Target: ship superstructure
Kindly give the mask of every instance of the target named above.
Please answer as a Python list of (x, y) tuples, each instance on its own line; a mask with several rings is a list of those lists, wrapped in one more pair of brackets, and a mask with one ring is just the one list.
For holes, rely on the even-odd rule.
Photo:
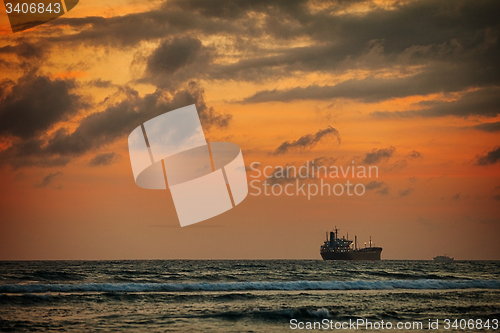
[(372, 242), (370, 237), (369, 247), (366, 246), (366, 242), (364, 248), (358, 248), (357, 241), (357, 236), (355, 236), (354, 245), (353, 241), (348, 239), (348, 235), (339, 239), (338, 234), (338, 230), (335, 226), (335, 231), (331, 231), (328, 238), (328, 231), (326, 235), (326, 240), (320, 248), (320, 254), (324, 260), (381, 260), (382, 247), (373, 247)]
[(440, 255), (433, 258), (433, 260), (437, 262), (447, 262), (454, 261), (454, 258), (452, 257), (450, 257), (446, 255)]

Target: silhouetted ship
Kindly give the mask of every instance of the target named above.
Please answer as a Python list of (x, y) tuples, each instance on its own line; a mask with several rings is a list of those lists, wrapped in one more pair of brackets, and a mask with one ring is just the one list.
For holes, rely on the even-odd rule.
[(454, 258), (450, 257), (446, 255), (439, 255), (441, 256), (437, 256), (433, 258), (434, 261), (439, 262), (447, 262), (454, 261)]
[(369, 247), (366, 247), (366, 242), (364, 248), (358, 248), (357, 243), (357, 236), (355, 236), (354, 246), (351, 246), (353, 241), (343, 237), (338, 239), (338, 229), (335, 227), (335, 231), (330, 232), (330, 236), (328, 239), (328, 231), (327, 234), (326, 240), (319, 250), (323, 260), (381, 260), (382, 247), (372, 247), (371, 236)]

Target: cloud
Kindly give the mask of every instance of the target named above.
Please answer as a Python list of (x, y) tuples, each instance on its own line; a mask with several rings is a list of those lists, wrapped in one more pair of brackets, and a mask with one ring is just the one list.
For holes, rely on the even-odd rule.
[(379, 195), (388, 195), (389, 193), (389, 189), (388, 184), (382, 181), (380, 182), (375, 181), (371, 181), (365, 185), (365, 188), (367, 191), (379, 189), (378, 190), (374, 192)]
[(49, 166), (66, 164), (73, 158), (99, 148), (129, 134), (131, 130), (148, 120), (169, 110), (173, 110), (187, 105), (196, 104), (203, 128), (208, 130), (212, 127), (226, 128), (231, 120), (231, 115), (216, 112), (213, 108), (207, 106), (204, 99), (204, 91), (197, 83), (191, 82), (183, 89), (176, 91), (173, 97), (160, 89), (141, 98), (135, 90), (129, 88), (124, 90), (126, 97), (120, 102), (110, 106), (101, 112), (95, 112), (83, 118), (76, 129), (71, 132), (65, 128), (60, 128), (47, 138), (43, 137), (31, 138), (18, 141), (8, 148), (0, 152), (0, 159), (3, 164), (7, 163), (15, 167), (32, 166)]
[(415, 150), (412, 150), (407, 156), (407, 157), (414, 158), (422, 158), (422, 154), (419, 152)]
[(339, 133), (334, 127), (328, 126), (327, 128), (320, 130), (314, 134), (308, 134), (303, 136), (298, 139), (291, 142), (287, 141), (283, 142), (273, 153), (275, 155), (284, 154), (291, 150), (311, 149), (314, 146), (319, 142), (325, 137), (334, 136), (340, 144), (341, 140)]
[[(334, 85), (319, 85), (315, 83), (305, 86), (259, 91), (241, 101), (245, 103), (280, 101), (285, 102), (300, 99), (325, 100), (339, 98), (355, 99), (364, 102), (375, 102), (408, 96), (468, 91), (479, 88), (477, 92), (466, 94), (458, 101), (427, 105), (423, 109), (373, 113), (377, 117), (433, 117), (450, 115), (463, 117), (471, 115), (494, 116), (498, 114), (498, 92), (488, 88), (500, 86), (500, 68), (495, 64), (500, 56), (499, 42), (500, 31), (495, 14), (500, 8), (498, 1), (483, 1), (479, 3), (467, 0), (457, 0), (451, 5), (429, 0), (393, 3), (388, 8), (369, 1), (350, 2), (332, 1), (319, 5), (314, 1), (256, 1), (240, 0), (229, 3), (217, 0), (168, 1), (149, 11), (112, 17), (59, 18), (50, 23), (51, 28), (69, 30), (71, 34), (54, 34), (47, 45), (104, 45), (121, 49), (139, 47), (141, 42), (160, 43), (150, 56), (142, 59), (145, 63), (145, 74), (139, 81), (152, 83), (158, 86), (175, 88), (192, 80), (275, 81), (281, 77), (295, 77), (314, 72), (340, 74), (356, 69), (369, 70), (369, 76), (345, 80)], [(0, 48), (0, 54), (12, 53), (33, 58), (42, 57), (39, 45), (22, 42), (17, 45)], [(367, 9), (362, 15), (353, 15), (358, 5)], [(299, 40), (308, 40), (308, 45), (296, 46)], [(379, 71), (392, 73), (378, 77)]]
[(74, 80), (57, 79), (53, 80), (45, 76), (32, 75), (28, 75), (20, 78), (8, 93), (4, 93), (0, 102), (0, 136), (6, 136), (10, 135), (26, 139), (37, 135), (49, 129), (56, 123), (60, 121), (67, 120), (70, 116), (74, 115), (86, 105), (82, 97), (72, 92), (76, 85)]
[(324, 156), (322, 157), (318, 157), (311, 161), (311, 168), (312, 166), (316, 167), (321, 166), (326, 166), (328, 170), (328, 167), (334, 165), (334, 164), (337, 160), (337, 158), (328, 157), (324, 157)]
[(100, 88), (109, 88), (114, 86), (111, 80), (103, 80), (100, 78), (97, 79), (89, 82), (88, 83), (89, 85), (94, 86)]
[(253, 163), (249, 165), (245, 165), (245, 172), (248, 173), (252, 172), (256, 169), (262, 168), (261, 167), (261, 163), (259, 162), (253, 162)]
[(490, 151), (483, 155), (477, 156), (477, 158), (476, 165), (483, 166), (494, 164), (500, 161), (500, 147), (498, 147)]
[(398, 160), (391, 165), (389, 169), (390, 170), (400, 170), (406, 168), (408, 164), (407, 160), (403, 159), (402, 160)]
[[(460, 99), (450, 102), (430, 102), (431, 106), (420, 110), (398, 111), (389, 112), (385, 111), (377, 111), (370, 114), (377, 118), (388, 118), (392, 117), (397, 118), (426, 117), (434, 117), (453, 116), (464, 117), (473, 116), (494, 117), (500, 114), (500, 88), (494, 87), (490, 88), (486, 88), (466, 93)], [(421, 103), (420, 105), (426, 105), (430, 103)]]
[(400, 190), (398, 193), (399, 196), (402, 197), (408, 196), (410, 194), (415, 190), (412, 188), (408, 188), (404, 190)]
[[(271, 185), (276, 184), (283, 184), (293, 182), (297, 180), (301, 183), (312, 181), (319, 178), (325, 177), (325, 171), (328, 176), (330, 166), (334, 165), (336, 158), (326, 157), (319, 157), (309, 161), (309, 160), (298, 166), (293, 163), (288, 163), (284, 166), (279, 166), (275, 167), (271, 175), (267, 179)], [(326, 166), (326, 172), (324, 168), (319, 169), (320, 166)]]
[[(106, 45), (119, 48), (139, 46), (142, 41), (163, 41), (156, 53), (160, 57), (175, 49), (181, 50), (178, 56), (172, 52), (173, 64), (190, 63), (203, 47), (187, 41), (201, 39), (217, 46), (216, 60), (189, 79), (198, 79), (202, 76), (212, 79), (260, 81), (312, 72), (327, 72), (335, 74), (353, 69), (382, 69), (401, 72), (399, 76), (387, 78), (373, 76), (342, 82), (334, 86), (321, 86), (297, 87), (286, 90), (264, 91), (248, 98), (246, 102), (277, 100), (347, 98), (374, 101), (417, 94), (463, 91), (469, 88), (498, 85), (500, 77), (496, 62), (500, 54), (498, 39), (499, 35), (498, 18), (493, 14), (500, 10), (500, 4), (494, 0), (477, 2), (469, 0), (456, 0), (452, 5), (431, 0), (399, 2), (386, 6), (370, 1), (330, 1), (320, 5), (315, 1), (284, 1), (280, 0), (258, 1), (239, 0), (229, 3), (219, 0), (167, 1), (149, 11), (116, 17), (59, 18), (50, 24), (55, 28), (71, 28), (72, 34), (58, 35), (49, 40), (59, 43), (79, 43), (83, 45)], [(294, 41), (310, 41), (307, 45), (298, 47)], [(410, 73), (405, 69), (418, 66), (419, 72)], [(357, 11), (361, 6), (367, 10), (361, 16)], [(187, 69), (191, 66), (173, 66), (170, 70), (174, 68)], [(187, 36), (175, 42), (173, 36)], [(180, 54), (189, 55), (182, 60)]]
[(371, 153), (366, 153), (364, 157), (363, 158), (362, 163), (367, 164), (373, 164), (381, 162), (383, 160), (389, 159), (394, 153), (396, 149), (396, 148), (391, 146), (387, 148), (375, 149), (373, 149)]
[(389, 193), (389, 189), (390, 188), (386, 187), (381, 189), (375, 192), (378, 194), (381, 195), (388, 195)]
[(0, 59), (0, 67), (2, 65), (10, 70), (17, 69), (26, 74), (36, 72), (42, 61), (45, 60), (48, 54), (49, 47), (45, 41), (32, 42), (28, 42), (27, 39), (19, 39), (17, 44), (0, 47), (0, 57), (4, 57), (9, 60)]
[(431, 220), (427, 218), (425, 218), (421, 216), (420, 216), (416, 218), (416, 222), (417, 222), (422, 225), (426, 228), (428, 229), (430, 228), (434, 228), (436, 227), (436, 223)]
[(164, 40), (159, 45), (147, 58), (146, 63), (146, 69), (144, 75), (136, 82), (141, 82), (152, 83), (163, 88), (176, 88), (184, 82), (194, 79), (197, 80), (207, 77), (206, 73), (215, 55), (214, 49), (203, 45), (199, 39), (192, 37), (176, 37), (176, 38)]
[[(279, 184), (283, 184), (295, 182), (297, 180), (302, 183), (310, 178), (308, 177), (301, 177), (295, 173), (300, 169), (292, 164), (287, 164), (283, 167), (276, 167), (273, 171), (271, 175), (266, 179), (270, 185)], [(308, 170), (307, 176), (310, 175)]]
[[(29, 37), (9, 41), (12, 45), (0, 47), (0, 66), (16, 62), (24, 74), (18, 82), (0, 81), (0, 137), (14, 137), (13, 145), (0, 153), (0, 163), (19, 166), (28, 165), (47, 166), (64, 165), (74, 157), (96, 149), (125, 135), (142, 121), (169, 110), (196, 102), (204, 128), (227, 128), (232, 115), (219, 112), (205, 103), (203, 88), (197, 82), (237, 81), (276, 82), (281, 78), (293, 78), (289, 82), (317, 73), (351, 78), (335, 84), (304, 83), (300, 86), (258, 91), (243, 99), (244, 104), (273, 101), (351, 99), (369, 103), (415, 95), (442, 94), (446, 97), (460, 95), (458, 100), (415, 104), (414, 109), (391, 112), (377, 112), (372, 115), (381, 118), (393, 117), (498, 116), (500, 68), (497, 64), (500, 54), (500, 28), (496, 14), (500, 9), (500, 2), (487, 0), (478, 3), (470, 0), (456, 0), (452, 4), (428, 0), (393, 3), (387, 6), (371, 1), (331, 1), (320, 4), (316, 1), (236, 0), (230, 3), (218, 0), (175, 0), (162, 3), (151, 10), (111, 17), (60, 18), (49, 23), (50, 30), (41, 42)], [(30, 71), (40, 65), (56, 47), (78, 50), (94, 46), (101, 47), (107, 52), (114, 48), (136, 53), (136, 60), (145, 73), (135, 75), (133, 83), (144, 82), (153, 84), (158, 90), (145, 96), (130, 88), (119, 87), (103, 79), (91, 83), (97, 87), (127, 90), (125, 98), (85, 117), (71, 129), (63, 128), (49, 135), (45, 135), (54, 125), (74, 117), (85, 105), (83, 98), (75, 93), (75, 80), (55, 79)], [(273, 153), (280, 154), (296, 149), (309, 149), (316, 144), (315, 137), (320, 132), (283, 142)], [(35, 91), (35, 98), (20, 98), (28, 91)], [(378, 160), (373, 151), (364, 157)], [(348, 73), (369, 73), (352, 78)], [(357, 11), (361, 6), (367, 10), (361, 14)], [(92, 66), (92, 59), (87, 59), (85, 65)], [(378, 161), (391, 157), (382, 155)]]
[(48, 175), (44, 177), (40, 183), (35, 185), (35, 187), (44, 188), (53, 183), (56, 177), (63, 175), (63, 173), (59, 171), (57, 172), (48, 174)]
[(196, 104), (199, 116), (202, 124), (204, 128), (209, 129), (213, 127), (224, 128), (228, 127), (232, 119), (232, 115), (230, 114), (218, 112), (212, 107), (207, 106), (205, 100), (204, 89), (197, 83), (192, 81), (187, 84), (187, 87), (183, 90), (178, 91), (172, 100), (173, 103), (180, 103), (187, 101), (191, 104)]
[(380, 188), (385, 185), (386, 185), (386, 183), (382, 181), (380, 182), (374, 181), (372, 181), (365, 185), (365, 189), (367, 190), (371, 190)]
[(218, 0), (176, 0), (172, 2), (182, 9), (191, 12), (195, 12), (207, 17), (231, 20), (247, 16), (248, 12), (271, 12), (275, 11), (280, 12), (288, 12), (291, 14), (300, 15), (301, 12), (307, 12), (307, 0), (282, 1), (272, 0), (237, 0), (229, 2)]
[(89, 162), (89, 166), (95, 167), (100, 166), (106, 166), (112, 164), (120, 156), (112, 152), (110, 153), (105, 153), (99, 154), (92, 158)]
[(198, 39), (190, 37), (176, 37), (175, 39), (163, 41), (147, 60), (147, 70), (150, 75), (159, 73), (171, 75), (184, 68), (195, 63), (202, 65), (206, 65), (209, 61), (211, 56), (206, 47), (203, 46), (201, 41)]
[(319, 86), (315, 84), (305, 87), (298, 87), (282, 90), (264, 90), (242, 100), (242, 104), (268, 102), (274, 101), (287, 102), (297, 100), (329, 100), (337, 98), (341, 98), (358, 100), (364, 102), (378, 102), (394, 98), (398, 98), (416, 95), (426, 95), (432, 93), (459, 91), (467, 87), (466, 85), (462, 86), (455, 86), (458, 81), (448, 82), (442, 82), (434, 77), (441, 75), (448, 78), (450, 73), (439, 73), (438, 69), (431, 72), (427, 72), (404, 78), (392, 78), (388, 79), (384, 78), (369, 77), (362, 79), (353, 79), (344, 81), (333, 86), (328, 85), (324, 86)]
[(135, 46), (143, 41), (156, 40), (181, 34), (205, 32), (207, 34), (213, 34), (236, 31), (232, 22), (208, 19), (189, 11), (179, 9), (173, 2), (165, 1), (162, 5), (149, 11), (129, 14), (121, 16), (105, 17), (89, 16), (81, 18), (60, 18), (51, 22), (51, 26), (64, 28), (69, 26), (78, 32), (49, 38), (49, 41), (60, 43), (67, 42), (98, 46), (104, 45), (109, 47), (128, 48)]
[(34, 59), (39, 59), (43, 57), (46, 53), (45, 49), (41, 45), (37, 45), (33, 43), (26, 42), (25, 40), (21, 40), (20, 44), (14, 45), (7, 45), (0, 48), (0, 54), (13, 54), (18, 56), (22, 58), (33, 60)]
[(470, 127), (469, 128), (475, 129), (480, 131), (489, 132), (496, 132), (500, 131), (500, 120), (499, 122), (485, 123), (484, 123)]
[[(458, 64), (453, 63), (457, 59), (449, 59), (445, 62), (436, 63), (428, 59), (426, 63), (422, 64), (423, 69), (415, 74), (403, 76), (382, 77), (370, 76), (359, 79), (349, 79), (334, 85), (326, 85), (322, 86), (314, 84), (304, 87), (296, 87), (285, 89), (262, 90), (242, 100), (241, 103), (257, 103), (277, 101), (282, 102), (288, 102), (296, 100), (329, 100), (339, 98), (359, 100), (363, 102), (372, 103), (397, 98), (419, 95), (425, 95), (439, 93), (461, 92), (470, 88), (495, 86), (500, 84), (500, 79), (496, 78), (485, 68), (474, 60)], [(426, 112), (421, 112), (423, 116), (431, 116), (435, 113), (433, 109)], [(449, 113), (453, 114), (452, 107), (440, 106)], [(381, 67), (390, 68), (394, 66), (388, 63)], [(496, 50), (496, 54), (500, 56), (500, 52)], [(490, 98), (495, 99), (491, 92)], [(493, 70), (498, 75), (500, 71)], [(475, 101), (463, 100), (470, 103)], [(458, 114), (465, 111), (457, 111)]]

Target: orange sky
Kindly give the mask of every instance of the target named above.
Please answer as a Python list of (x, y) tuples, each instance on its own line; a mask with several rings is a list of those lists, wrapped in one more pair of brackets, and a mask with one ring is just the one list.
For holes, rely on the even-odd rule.
[[(500, 117), (498, 60), (500, 28), (494, 19), (485, 14), (483, 22), (476, 22), (474, 15), (494, 13), (498, 3), (488, 2), (475, 6), (470, 0), (443, 7), (439, 1), (379, 2), (351, 5), (333, 3), (325, 7), (313, 2), (294, 5), (234, 3), (217, 9), (217, 1), (192, 2), (82, 1), (72, 11), (50, 23), (12, 35), (3, 4), (0, 8), (0, 205), (0, 259), (318, 259), (325, 232), (337, 226), (342, 234), (356, 235), (361, 243), (370, 238), (383, 248), (382, 259), (428, 259), (445, 253), (458, 259), (500, 259), (500, 158)], [(378, 185), (361, 196), (317, 196), (309, 200), (302, 196), (248, 196), (239, 206), (223, 214), (192, 226), (180, 228), (169, 191), (145, 190), (135, 186), (128, 155), (127, 135), (137, 122), (196, 101), (206, 136), (211, 141), (229, 141), (241, 146), (246, 166), (258, 161), (262, 166), (297, 165), (322, 157), (327, 165), (377, 165), (380, 177), (353, 181), (365, 185), (374, 180)], [(426, 28), (418, 26), (424, 8), (430, 12)], [(332, 134), (318, 135), (330, 126), (336, 130), (342, 142)], [(226, 127), (217, 120), (230, 118)], [(277, 147), (290, 146), (282, 153)]]

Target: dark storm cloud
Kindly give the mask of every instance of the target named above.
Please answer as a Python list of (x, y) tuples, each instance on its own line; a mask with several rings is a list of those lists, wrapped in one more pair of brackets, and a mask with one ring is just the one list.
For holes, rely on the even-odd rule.
[(314, 134), (308, 134), (303, 136), (298, 139), (291, 142), (287, 141), (283, 142), (273, 153), (274, 155), (285, 154), (290, 150), (303, 149), (309, 149), (316, 145), (320, 141), (325, 137), (335, 137), (340, 144), (341, 139), (338, 131), (329, 125), (327, 128), (320, 130)]
[(477, 165), (484, 166), (494, 164), (500, 161), (500, 147), (498, 147), (490, 151), (483, 155), (478, 156), (476, 162)]
[(9, 79), (5, 79), (0, 81), (0, 100), (3, 100), (5, 96), (15, 84), (15, 82)]
[(85, 106), (82, 97), (71, 92), (77, 86), (74, 80), (57, 79), (53, 80), (45, 76), (29, 75), (21, 78), (17, 82), (8, 93), (3, 93), (0, 102), (0, 136), (6, 136), (10, 135), (23, 138), (30, 138), (48, 129), (58, 121), (65, 120), (70, 116), (76, 114), (81, 108)]
[(112, 152), (110, 153), (104, 153), (96, 155), (96, 156), (89, 161), (89, 165), (93, 167), (102, 166), (106, 166), (111, 164), (120, 156)]
[(366, 153), (364, 157), (363, 158), (362, 163), (367, 164), (373, 164), (381, 162), (382, 160), (386, 160), (390, 158), (394, 153), (396, 149), (396, 148), (391, 146), (387, 148), (377, 149), (373, 149), (371, 153)]
[[(249, 18), (249, 13), (261, 13), (265, 15), (265, 24), (262, 28), (266, 33), (278, 38), (288, 38), (306, 35), (318, 41), (335, 41), (340, 45), (339, 49), (355, 50), (373, 39), (385, 38), (390, 50), (401, 51), (414, 45), (438, 44), (458, 36), (473, 37), (476, 30), (491, 26), (495, 26), (498, 22), (496, 13), (500, 10), (500, 5), (493, 0), (480, 2), (468, 1), (443, 2), (439, 1), (416, 1), (398, 4), (393, 8), (387, 10), (376, 8), (371, 1), (334, 1), (324, 2), (276, 0), (272, 1), (256, 0), (237, 0), (229, 2), (220, 0), (179, 0), (168, 3), (169, 7), (164, 7), (192, 13), (198, 16), (221, 21), (235, 21)], [(362, 2), (372, 10), (362, 15), (339, 15), (341, 11)]]
[(460, 99), (449, 102), (441, 102), (419, 103), (425, 106), (429, 105), (431, 106), (420, 110), (385, 112), (377, 111), (372, 113), (372, 116), (379, 118), (383, 118), (396, 117), (400, 118), (411, 117), (430, 117), (453, 116), (463, 117), (474, 116), (494, 117), (500, 114), (500, 88), (493, 87), (491, 88), (486, 88), (464, 94)]
[(51, 25), (65, 27), (69, 26), (80, 31), (71, 35), (53, 37), (53, 41), (85, 42), (90, 45), (133, 46), (144, 40), (161, 39), (166, 37), (189, 33), (202, 33), (206, 35), (223, 34), (227, 37), (240, 36), (260, 36), (267, 33), (265, 27), (259, 28), (256, 20), (252, 18), (247, 14), (259, 12), (268, 15), (280, 16), (300, 13), (305, 7), (300, 5), (307, 1), (269, 1), (257, 0), (255, 1), (238, 1), (230, 2), (224, 1), (216, 2), (166, 1), (158, 7), (146, 12), (128, 14), (123, 16), (105, 18), (101, 17), (69, 18), (60, 18), (51, 22)]
[(202, 32), (206, 34), (215, 34), (229, 31), (234, 32), (238, 31), (233, 23), (208, 19), (190, 12), (180, 10), (168, 2), (160, 7), (150, 11), (106, 18), (102, 17), (68, 18), (62, 18), (52, 21), (51, 25), (65, 27), (69, 26), (78, 30), (75, 34), (53, 37), (48, 40), (55, 42), (67, 42), (84, 43), (88, 45), (105, 45), (115, 47), (133, 47), (142, 41), (162, 39), (166, 37), (192, 32)]
[(470, 127), (468, 128), (471, 128), (482, 131), (487, 132), (499, 132), (500, 130), (500, 121), (498, 122), (488, 123), (484, 123)]
[[(496, 1), (414, 1), (397, 5), (389, 10), (374, 7), (372, 1), (364, 1), (366, 6), (374, 9), (362, 15), (339, 15), (339, 11), (357, 3), (342, 1), (331, 1), (318, 6), (312, 1), (228, 1), (208, 0), (204, 1), (170, 1), (148, 12), (130, 14), (118, 17), (61, 18), (53, 21), (52, 25), (69, 26), (78, 29), (80, 33), (54, 38), (58, 40), (81, 41), (87, 44), (134, 45), (144, 40), (161, 39), (171, 36), (187, 34), (217, 35), (239, 41), (237, 46), (243, 51), (252, 51), (261, 37), (268, 36), (279, 41), (306, 37), (312, 41), (311, 45), (302, 48), (260, 49), (256, 57), (249, 61), (244, 58), (227, 68), (234, 73), (247, 70), (248, 74), (259, 72), (266, 77), (274, 67), (286, 67), (290, 70), (335, 70), (339, 66), (381, 67), (373, 57), (373, 50), (378, 50), (388, 58), (382, 66), (391, 67), (398, 56), (403, 55), (409, 64), (422, 64), (432, 60), (476, 65), (477, 69), (487, 69), (498, 57), (498, 47), (494, 39), (498, 37), (498, 24), (496, 12), (500, 11), (500, 4)], [(261, 14), (262, 21), (256, 21), (255, 13)]]
[[(462, 91), (470, 87), (482, 87), (499, 83), (500, 73), (496, 62), (500, 54), (498, 42), (500, 31), (496, 17), (489, 11), (500, 6), (494, 2), (482, 2), (476, 7), (474, 2), (457, 1), (452, 4), (438, 1), (414, 1), (389, 11), (375, 10), (365, 15), (328, 16), (323, 12), (316, 14), (317, 18), (306, 21), (298, 19), (309, 35), (323, 42), (299, 49), (287, 49), (277, 55), (252, 59), (243, 59), (238, 63), (230, 65), (232, 71), (246, 70), (251, 74), (259, 68), (269, 76), (272, 67), (280, 72), (301, 71), (337, 71), (352, 68), (385, 69), (421, 65), (420, 73), (399, 78), (381, 78), (369, 77), (359, 80), (350, 80), (335, 85), (299, 87), (282, 90), (263, 90), (245, 99), (244, 103), (275, 101), (288, 101), (300, 99), (323, 99), (342, 98), (357, 99), (367, 102), (374, 102), (392, 98), (433, 93)], [(478, 20), (474, 13), (483, 15), (485, 21)]]
[(147, 60), (146, 75), (138, 82), (148, 82), (153, 83), (160, 87), (168, 87), (173, 88), (191, 78), (198, 78), (204, 76), (204, 73), (214, 57), (214, 51), (210, 48), (203, 46), (199, 39), (190, 37), (178, 37), (171, 40), (166, 40), (161, 43), (156, 50), (154, 50)]
[(118, 138), (127, 135), (136, 127), (142, 123), (158, 115), (187, 105), (196, 104), (202, 125), (207, 129), (213, 126), (226, 127), (231, 117), (227, 115), (218, 113), (212, 108), (207, 107), (204, 100), (203, 89), (192, 81), (186, 89), (177, 91), (171, 99), (167, 99), (160, 90), (143, 98), (138, 97), (136, 91), (131, 91), (126, 99), (102, 112), (94, 113), (83, 119), (77, 129), (70, 134), (64, 129), (57, 131), (49, 141), (45, 150), (51, 154), (68, 155), (74, 154), (79, 155), (113, 141)]
[(45, 40), (33, 42), (28, 42), (27, 39), (21, 38), (14, 40), (18, 43), (0, 47), (0, 66), (4, 67), (10, 71), (17, 70), (26, 76), (29, 75), (33, 76), (38, 70), (43, 61), (45, 61), (49, 52), (50, 47)]
[[(235, 0), (230, 2), (218, 0), (167, 1), (151, 11), (114, 17), (61, 18), (52, 22), (53, 26), (72, 27), (77, 33), (53, 37), (52, 41), (81, 43), (85, 45), (136, 46), (142, 41), (164, 41), (146, 62), (151, 82), (165, 86), (157, 72), (174, 73), (177, 80), (210, 79), (253, 81), (269, 81), (310, 72), (339, 73), (352, 69), (399, 71), (401, 77), (370, 77), (322, 86), (313, 84), (306, 87), (294, 87), (283, 90), (266, 90), (258, 92), (241, 101), (247, 103), (304, 99), (327, 99), (344, 98), (372, 102), (407, 96), (464, 91), (470, 88), (485, 87), (500, 84), (499, 48), (500, 28), (496, 13), (500, 12), (500, 2), (494, 0), (476, 1), (467, 0), (447, 1), (426, 0), (396, 3), (389, 9), (378, 7), (371, 1), (348, 2), (344, 1), (332, 1), (325, 3), (304, 0), (292, 1)], [(224, 40), (227, 44), (213, 52), (196, 40)], [(371, 9), (362, 15), (345, 14), (345, 10), (360, 3)], [(452, 115), (467, 113), (435, 108), (426, 116), (435, 116), (442, 112)], [(311, 41), (306, 46), (298, 47), (292, 42), (298, 39)], [(407, 70), (413, 66), (418, 66), (418, 72), (413, 74)], [(204, 50), (207, 57), (200, 56)]]
[[(500, 83), (497, 75), (500, 75), (500, 71), (482, 73), (482, 78), (476, 78), (478, 82), (471, 82), (470, 77), (464, 71), (453, 67), (437, 66), (415, 75), (403, 78), (381, 78), (369, 77), (359, 80), (355, 79), (344, 81), (332, 86), (319, 86), (314, 84), (306, 87), (298, 87), (282, 90), (266, 90), (260, 91), (242, 100), (241, 103), (255, 103), (275, 101), (286, 102), (297, 100), (327, 100), (337, 98), (355, 99), (365, 102), (379, 102), (385, 100), (416, 95), (425, 95), (433, 93), (443, 93), (461, 91), (469, 87)], [(422, 114), (431, 116), (447, 110), (436, 109)], [(455, 114), (451, 110), (448, 114)], [(474, 73), (470, 73), (472, 77)]]
[[(344, 74), (352, 70), (366, 70), (371, 75), (334, 84), (309, 84), (305, 86), (260, 91), (244, 99), (244, 103), (302, 100), (354, 99), (364, 102), (375, 102), (414, 95), (443, 94), (468, 91), (457, 101), (415, 105), (419, 110), (374, 113), (374, 117), (494, 116), (498, 115), (499, 95), (500, 75), (500, 49), (499, 0), (417, 1), (399, 2), (389, 9), (380, 8), (373, 1), (332, 1), (328, 2), (273, 0), (237, 0), (229, 2), (220, 0), (176, 0), (166, 2), (150, 11), (111, 17), (60, 18), (49, 23), (52, 28), (60, 28), (61, 32), (47, 38), (48, 44), (29, 43), (23, 37), (11, 41), (16, 44), (0, 47), (0, 64), (9, 66), (13, 54), (25, 73), (44, 59), (51, 46), (82, 48), (97, 46), (141, 51), (142, 42), (159, 45), (149, 56), (141, 54), (137, 57), (146, 70), (140, 81), (151, 83), (160, 89), (156, 92), (140, 98), (136, 92), (129, 92), (124, 100), (83, 119), (74, 132), (61, 129), (48, 138), (42, 138), (41, 134), (55, 124), (74, 114), (83, 103), (80, 97), (73, 94), (74, 80), (53, 80), (41, 75), (30, 74), (32, 79), (16, 83), (4, 81), (0, 83), (0, 136), (13, 136), (21, 139), (13, 142), (13, 146), (0, 153), (0, 163), (17, 158), (16, 165), (63, 165), (71, 157), (83, 154), (123, 136), (145, 119), (178, 107), (196, 103), (204, 128), (227, 127), (232, 116), (220, 113), (205, 104), (201, 87), (192, 80), (273, 82), (283, 78), (301, 78), (309, 73)], [(291, 142), (285, 141), (274, 153), (279, 154), (292, 149), (306, 149), (315, 144), (314, 133)], [(372, 9), (362, 14), (344, 14), (345, 10), (360, 3)], [(110, 82), (98, 81), (92, 83), (98, 88), (117, 87)], [(42, 104), (45, 118), (40, 120), (31, 117)], [(49, 94), (55, 86), (63, 95), (55, 96)], [(21, 120), (29, 123), (20, 127)], [(43, 88), (36, 90), (36, 82)], [(22, 109), (19, 115), (13, 109)], [(381, 155), (380, 160), (389, 157)]]
[(177, 91), (172, 99), (172, 103), (187, 105), (196, 104), (197, 110), (202, 124), (204, 128), (209, 129), (213, 127), (224, 128), (228, 127), (232, 119), (232, 115), (216, 111), (213, 107), (206, 106), (204, 90), (198, 83), (192, 81), (188, 83), (187, 88)]
[(213, 108), (206, 106), (203, 89), (193, 81), (182, 90), (177, 91), (170, 99), (160, 90), (141, 98), (135, 90), (129, 89), (124, 89), (127, 95), (125, 99), (101, 112), (92, 113), (81, 120), (78, 126), (72, 133), (65, 128), (60, 128), (46, 140), (39, 138), (29, 138), (17, 141), (10, 147), (0, 153), (0, 159), (3, 164), (8, 163), (15, 167), (35, 165), (40, 166), (50, 166), (58, 163), (65, 164), (69, 162), (70, 158), (79, 156), (87, 152), (101, 147), (129, 134), (133, 129), (142, 123), (158, 115), (187, 105), (196, 104), (202, 125), (205, 129), (209, 129), (213, 126), (218, 127), (227, 127), (232, 116), (217, 112)]
[(35, 187), (44, 188), (53, 183), (54, 179), (59, 176), (63, 174), (62, 172), (54, 172), (56, 173), (51, 173), (44, 177), (40, 183), (35, 185)]
[(14, 45), (8, 45), (0, 48), (0, 54), (12, 54), (22, 58), (33, 60), (37, 59), (41, 59), (46, 53), (46, 49), (42, 45), (38, 45), (24, 41), (22, 41), (18, 44)]
[(193, 38), (185, 37), (183, 38), (176, 38), (170, 41), (165, 41), (159, 45), (159, 46), (151, 55), (147, 62), (147, 69), (151, 75), (159, 72), (165, 74), (172, 74), (180, 69), (200, 60), (199, 53), (202, 48), (202, 44), (200, 40)]
[(236, 0), (232, 1), (218, 0), (175, 0), (170, 3), (177, 5), (181, 9), (191, 12), (195, 12), (207, 17), (225, 19), (229, 20), (239, 18), (248, 15), (249, 12), (266, 12), (275, 11), (286, 12), (293, 14), (300, 15), (300, 13), (308, 10), (306, 6), (308, 0)]

